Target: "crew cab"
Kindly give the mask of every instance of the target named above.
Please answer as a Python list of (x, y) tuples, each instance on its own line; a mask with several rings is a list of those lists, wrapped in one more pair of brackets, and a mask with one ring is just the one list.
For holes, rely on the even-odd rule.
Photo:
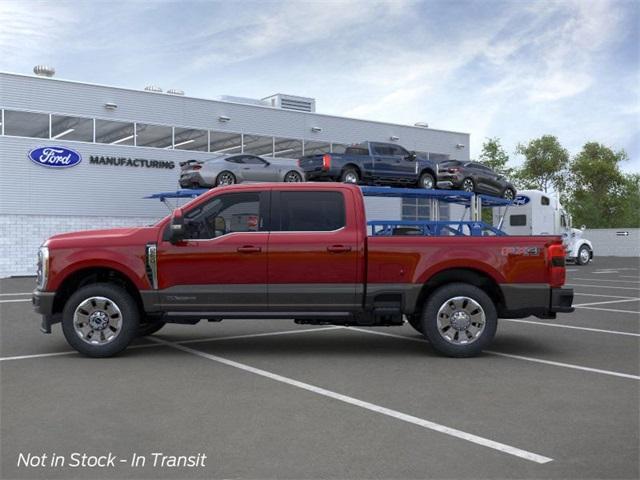
[(92, 357), (112, 356), (125, 349), (136, 336), (153, 334), (167, 322), (194, 324), (201, 320), (286, 318), (300, 323), (372, 326), (402, 326), (405, 319), (428, 338), (433, 348), (446, 355), (460, 357), (475, 355), (490, 343), (497, 329), (497, 319), (532, 316), (554, 319), (557, 312), (572, 312), (573, 290), (563, 287), (565, 280), (565, 254), (560, 236), (422, 236), (408, 235), (368, 236), (363, 191), (355, 185), (340, 183), (266, 183), (225, 186), (204, 193), (152, 226), (67, 233), (50, 237), (39, 250), (37, 285), (32, 297), (35, 308), (42, 316), (42, 332), (50, 333), (53, 324), (60, 322), (67, 341), (77, 350)]
[(420, 188), (431, 189), (436, 188), (437, 168), (436, 162), (430, 160), (425, 156), (408, 151), (401, 146), (396, 144), (373, 142), (365, 142), (347, 147), (344, 154), (330, 153), (311, 155), (301, 158), (298, 163), (300, 168), (304, 171), (307, 181), (320, 181), (325, 180), (349, 183), (375, 184), (401, 186), (415, 186)]

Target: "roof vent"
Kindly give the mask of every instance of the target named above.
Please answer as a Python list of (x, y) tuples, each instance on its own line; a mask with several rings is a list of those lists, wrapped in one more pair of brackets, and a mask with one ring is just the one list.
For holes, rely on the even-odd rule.
[(145, 92), (146, 91), (158, 93), (162, 93), (163, 89), (159, 87), (154, 85), (149, 85), (144, 88)]
[(414, 125), (414, 126), (424, 128), (429, 128), (429, 127), (428, 123), (424, 122), (416, 122)]
[(277, 94), (267, 97), (261, 100), (268, 102), (273, 107), (284, 109), (305, 112), (315, 112), (315, 98), (302, 97), (284, 94)]
[(55, 74), (55, 68), (50, 66), (42, 65), (36, 65), (33, 69), (34, 74), (38, 76), (49, 77), (53, 77)]
[(170, 89), (165, 93), (169, 94), (174, 95), (184, 96), (184, 91), (179, 89)]

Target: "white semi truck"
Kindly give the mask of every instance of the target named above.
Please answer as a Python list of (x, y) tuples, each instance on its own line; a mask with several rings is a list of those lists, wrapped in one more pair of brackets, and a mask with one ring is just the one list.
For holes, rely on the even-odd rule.
[(580, 229), (572, 228), (572, 219), (559, 202), (558, 198), (537, 190), (519, 191), (512, 206), (493, 209), (493, 224), (509, 235), (562, 235), (568, 259), (580, 265), (587, 265), (593, 258), (594, 253), (592, 243), (583, 237), (585, 227), (583, 225)]

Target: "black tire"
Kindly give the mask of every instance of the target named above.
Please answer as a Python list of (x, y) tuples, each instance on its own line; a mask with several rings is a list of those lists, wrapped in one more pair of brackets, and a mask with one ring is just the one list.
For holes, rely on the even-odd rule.
[(147, 321), (139, 323), (139, 326), (137, 336), (141, 337), (154, 334), (166, 325), (166, 322), (160, 321)]
[(461, 188), (461, 190), (469, 192), (475, 192), (475, 183), (472, 178), (468, 177), (462, 181)]
[(418, 332), (422, 334), (423, 334), (422, 325), (422, 316), (418, 314), (419, 315), (407, 315), (407, 320), (410, 325)]
[[(65, 337), (69, 344), (82, 354), (92, 357), (109, 357), (117, 354), (124, 350), (138, 334), (140, 314), (137, 303), (129, 293), (118, 285), (107, 283), (96, 283), (82, 287), (70, 296), (63, 309), (62, 322), (62, 329)], [(118, 334), (110, 342), (103, 344), (92, 344), (81, 338), (74, 327), (74, 315), (77, 308), (84, 302), (93, 297), (103, 297), (117, 306), (120, 312), (120, 326)]]
[[(497, 329), (497, 314), (495, 306), (492, 300), (484, 291), (477, 287), (466, 283), (451, 283), (441, 287), (431, 294), (424, 307), (422, 318), (422, 329), (431, 345), (440, 353), (452, 357), (468, 357), (475, 356), (490, 344), (494, 337)], [(462, 344), (446, 340), (440, 332), (438, 326), (438, 311), (450, 300), (456, 297), (464, 297), (471, 299), (481, 307), (484, 312), (484, 327), (478, 334), (475, 340), (470, 343)]]
[[(216, 178), (215, 182), (215, 186), (228, 185), (232, 185), (238, 182), (235, 176), (232, 172), (226, 171), (221, 171)], [(229, 181), (227, 182), (223, 180), (227, 179), (228, 177)]]
[(283, 178), (283, 181), (287, 183), (303, 182), (303, 178), (301, 174), (298, 172), (294, 170), (293, 170), (286, 173)]
[(515, 192), (511, 187), (510, 189), (509, 187), (504, 190), (502, 197), (507, 200), (511, 200), (511, 201), (515, 199)]
[(436, 187), (436, 182), (434, 176), (430, 173), (426, 172), (421, 175), (419, 179), (418, 186), (419, 188), (428, 189), (435, 189)]
[(343, 170), (341, 174), (340, 181), (344, 183), (358, 184), (361, 181), (359, 172), (353, 167), (348, 167)]
[[(575, 261), (579, 265), (583, 266), (588, 264), (591, 260), (591, 253), (589, 247), (586, 245), (582, 245), (579, 249), (578, 254)], [(583, 261), (583, 257), (585, 250), (588, 254), (588, 259)]]

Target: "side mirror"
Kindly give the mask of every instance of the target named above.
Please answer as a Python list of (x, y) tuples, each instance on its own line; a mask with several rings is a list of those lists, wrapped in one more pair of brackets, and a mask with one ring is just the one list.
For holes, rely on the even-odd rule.
[(410, 161), (415, 161), (417, 157), (415, 151), (410, 151), (408, 157), (406, 158)]
[(184, 240), (185, 236), (185, 227), (183, 214), (182, 210), (178, 208), (173, 211), (170, 223), (170, 227), (169, 240), (172, 244), (178, 243)]
[(583, 231), (586, 230), (586, 225), (583, 225), (579, 228)]

